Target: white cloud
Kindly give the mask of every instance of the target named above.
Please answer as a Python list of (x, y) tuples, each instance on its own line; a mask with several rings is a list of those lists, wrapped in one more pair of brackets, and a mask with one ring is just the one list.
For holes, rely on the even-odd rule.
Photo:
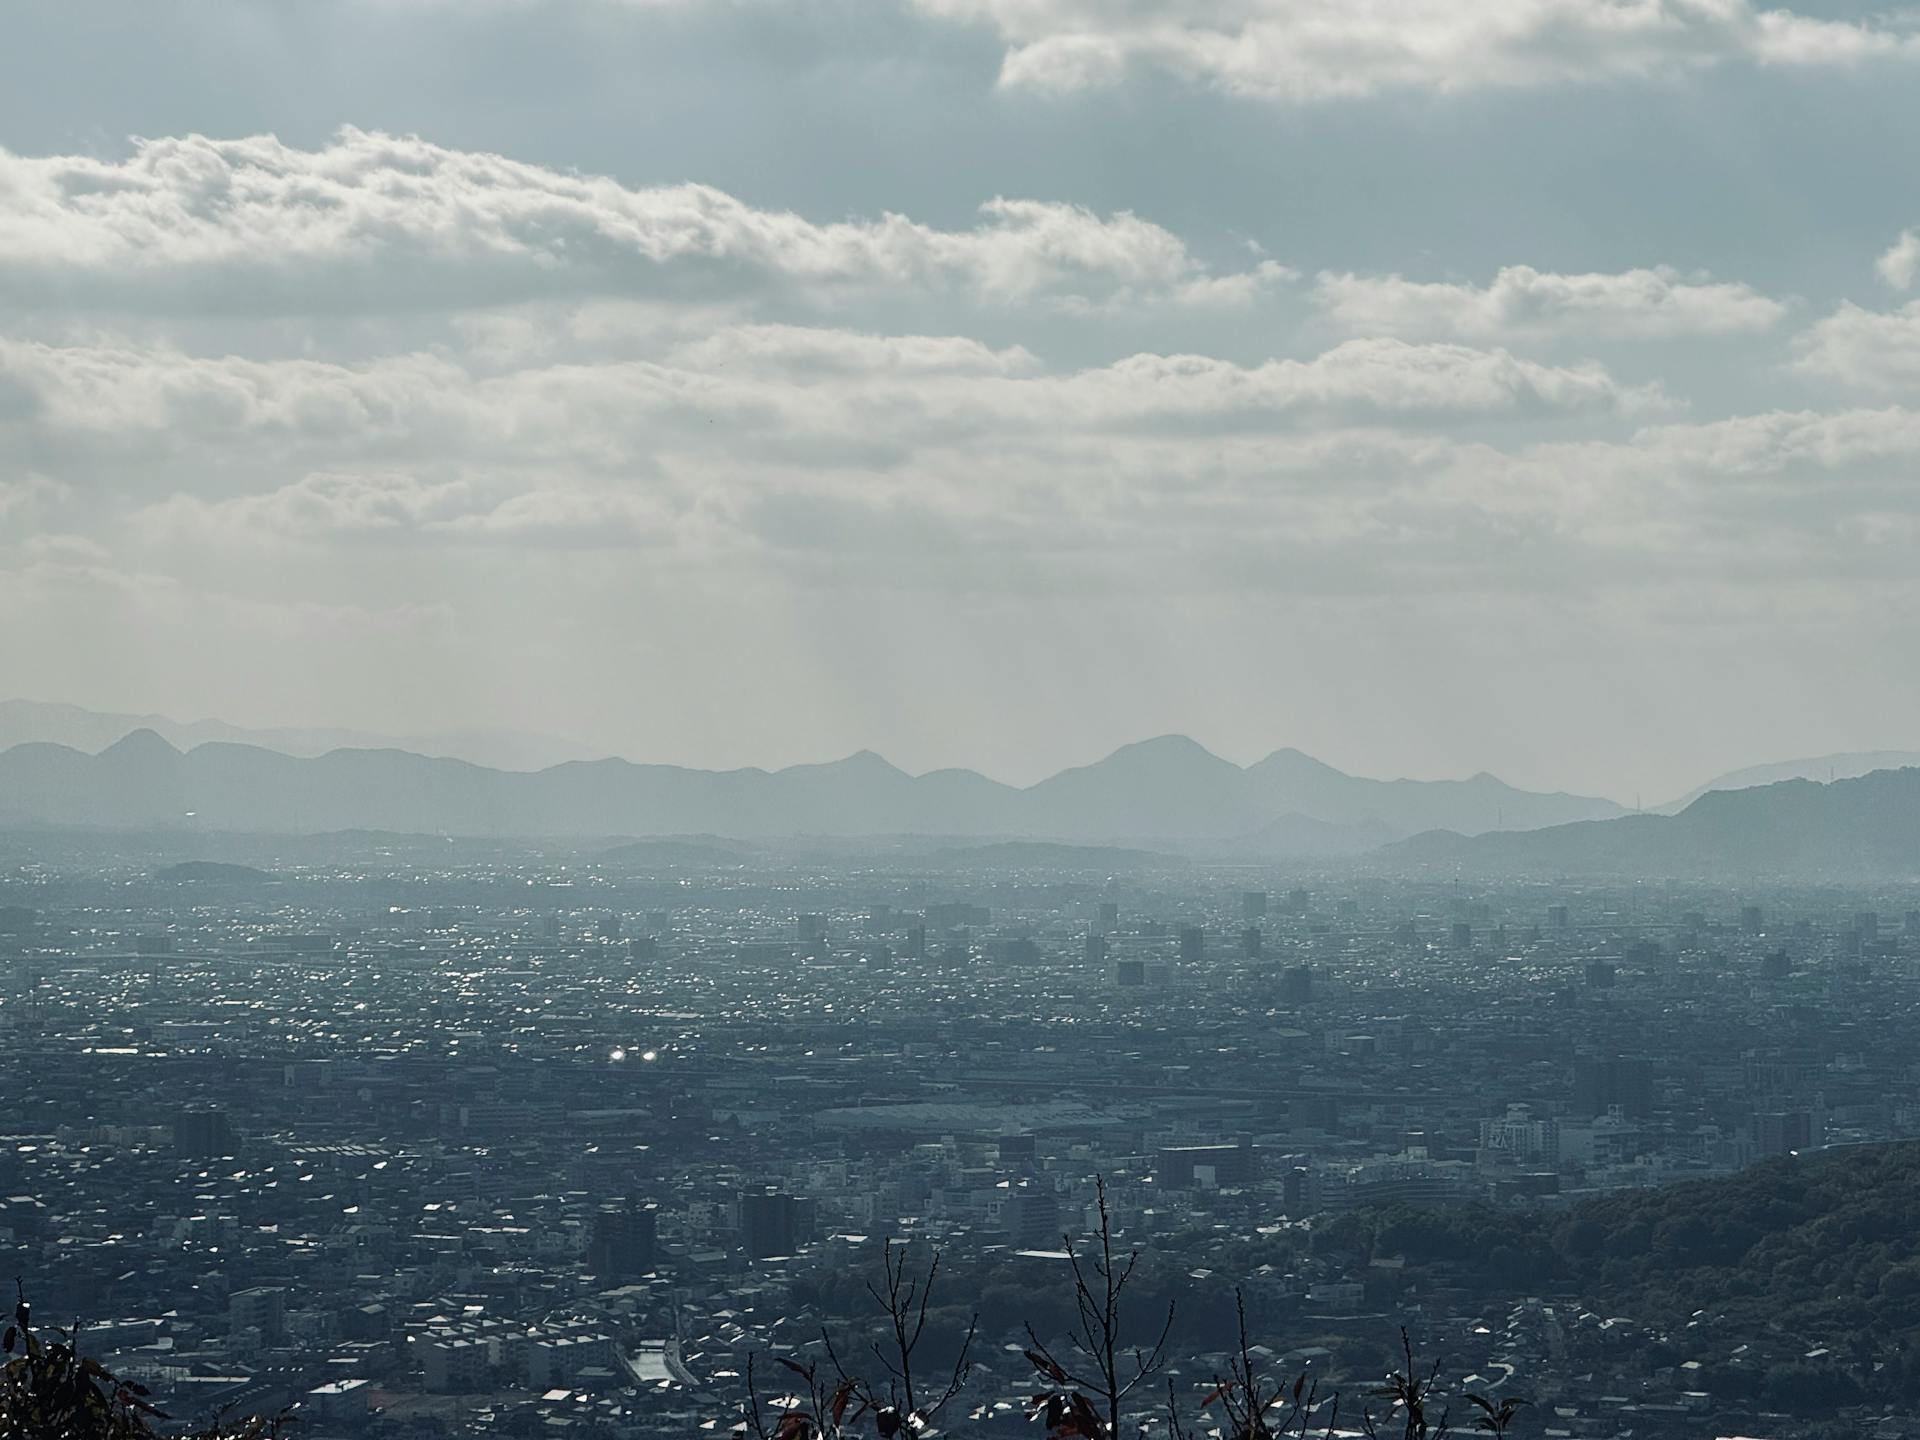
[(66, 497), (71, 493), (71, 488), (44, 475), (30, 473), (14, 476), (0, 474), (0, 521), (21, 523), (34, 512)]
[(1910, 228), (1902, 232), (1891, 247), (1881, 255), (1876, 263), (1876, 269), (1882, 280), (1893, 289), (1904, 291), (1910, 289), (1920, 273), (1920, 230)]
[(1473, 338), (1653, 338), (1750, 333), (1771, 329), (1786, 313), (1786, 306), (1744, 285), (1683, 276), (1666, 267), (1611, 273), (1555, 274), (1520, 265), (1502, 268), (1489, 286), (1411, 281), (1397, 275), (1377, 276), (1324, 272), (1317, 277), (1313, 298), (1340, 326), (1355, 333)]
[(727, 327), (676, 349), (674, 360), (695, 369), (716, 369), (737, 362), (746, 367), (804, 376), (847, 373), (950, 374), (1016, 374), (1037, 369), (1038, 360), (1021, 345), (995, 350), (979, 341), (959, 336), (883, 336), (839, 330), (787, 325), (764, 324)]
[(201, 312), (485, 307), (538, 297), (635, 294), (686, 303), (771, 290), (826, 299), (856, 288), (891, 291), (951, 288), (989, 304), (1209, 299), (1218, 284), (1248, 292), (1275, 277), (1278, 267), (1257, 266), (1245, 276), (1213, 276), (1172, 232), (1126, 211), (1103, 216), (1076, 205), (1029, 199), (992, 198), (972, 228), (944, 231), (895, 214), (820, 223), (790, 212), (759, 209), (713, 187), (694, 184), (633, 188), (612, 180), (348, 128), (321, 150), (300, 150), (269, 136), (219, 141), (198, 136), (140, 141), (126, 160), (0, 155), (0, 294), (22, 305), (182, 307)]
[(413, 539), (507, 541), (528, 545), (629, 547), (667, 538), (672, 519), (640, 493), (547, 486), (510, 493), (467, 480), (437, 481), (395, 472), (321, 473), (263, 492), (212, 499), (181, 492), (138, 513), (135, 524), (148, 538), (232, 546), (276, 541), (309, 544)]
[(1826, 376), (1856, 387), (1873, 390), (1907, 390), (1920, 384), (1920, 300), (1891, 313), (1871, 312), (1848, 302), (1809, 328), (1799, 341), (1798, 368), (1808, 373)]
[(1863, 471), (1888, 460), (1908, 461), (1920, 456), (1920, 412), (1900, 407), (1835, 411), (1773, 411), (1696, 425), (1650, 426), (1635, 437), (1634, 450), (1660, 464), (1675, 464), (1703, 474), (1734, 476), (1767, 476), (1807, 467), (1834, 474)]
[(1152, 69), (1186, 81), (1268, 101), (1311, 102), (1404, 90), (1446, 92), (1664, 78), (1730, 62), (1766, 66), (1841, 66), (1878, 58), (1920, 59), (1920, 39), (1891, 22), (1830, 20), (1735, 0), (1329, 0), (1146, 0), (1120, 5), (1102, 0), (914, 0), (924, 14), (990, 27), (1005, 46), (1002, 84), (1062, 94), (1116, 82), (1134, 70)]
[[(1499, 350), (1383, 339), (1348, 341), (1310, 360), (1278, 359), (1251, 366), (1208, 356), (1143, 353), (1068, 373), (1032, 373), (1032, 356), (953, 337), (883, 337), (759, 325), (722, 331), (659, 359), (533, 365), (497, 374), (476, 374), (445, 355), (408, 354), (355, 363), (192, 356), (177, 349), (0, 341), (0, 375), (34, 398), (31, 431), (70, 454), (105, 456), (142, 475), (161, 458), (190, 459), (203, 470), (304, 462), (319, 470), (379, 460), (559, 464), (632, 471), (677, 450), (759, 450), (791, 466), (881, 448), (900, 456), (930, 445), (993, 444), (1011, 433), (1122, 432), (1206, 422), (1295, 428), (1342, 415), (1420, 418), (1632, 412), (1666, 405), (1658, 387), (1620, 385), (1599, 365), (1547, 366)], [(378, 508), (366, 518), (375, 527), (391, 512)]]
[(1124, 423), (1129, 416), (1219, 416), (1316, 408), (1472, 414), (1658, 408), (1665, 404), (1657, 388), (1621, 387), (1597, 364), (1557, 368), (1519, 359), (1507, 352), (1446, 344), (1417, 345), (1389, 338), (1348, 341), (1309, 361), (1273, 360), (1251, 368), (1201, 356), (1138, 355), (1106, 367), (1039, 383), (1053, 414), (1081, 414), (1109, 423)]

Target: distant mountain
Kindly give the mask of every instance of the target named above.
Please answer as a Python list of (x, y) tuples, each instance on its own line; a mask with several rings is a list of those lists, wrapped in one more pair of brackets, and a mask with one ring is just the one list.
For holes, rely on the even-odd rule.
[(498, 769), (532, 771), (572, 760), (597, 758), (600, 752), (557, 737), (500, 729), (474, 729), (418, 735), (387, 735), (341, 728), (242, 728), (214, 718), (183, 723), (163, 716), (99, 712), (72, 705), (20, 700), (0, 700), (0, 750), (27, 743), (52, 743), (92, 753), (103, 749), (139, 730), (150, 730), (181, 750), (216, 742), (249, 745), (310, 758), (337, 749), (397, 749), (430, 756), (461, 759)]
[(1470, 830), (1620, 813), (1611, 801), (1527, 794), (1485, 776), (1457, 783), (1355, 780), (1289, 751), (1244, 770), (1180, 736), (1146, 741), (1021, 790), (960, 769), (910, 776), (869, 751), (827, 764), (714, 772), (612, 759), (564, 763), (528, 774), (391, 749), (338, 749), (316, 757), (294, 757), (264, 747), (214, 742), (182, 752), (153, 730), (142, 728), (93, 755), (59, 745), (32, 742), (0, 753), (0, 823), (297, 834), (363, 830), (479, 837), (690, 836), (760, 837), (918, 835), (1094, 842), (1240, 841), (1247, 856), (1352, 853), (1434, 823)]
[(1425, 869), (1501, 875), (1645, 875), (1766, 878), (1912, 879), (1920, 875), (1920, 768), (1902, 768), (1824, 784), (1797, 778), (1763, 786), (1706, 793), (1676, 816), (1641, 815), (1548, 828), (1526, 833), (1484, 834), (1475, 838), (1434, 831), (1378, 851), (1381, 863)]
[(1920, 752), (1883, 751), (1842, 753), (1754, 766), (1732, 771), (1700, 786), (1681, 797), (1657, 808), (1657, 814), (1676, 814), (1708, 792), (1745, 789), (1792, 779), (1803, 779), (1821, 782), (1855, 778), (1876, 771), (1920, 766)]
[(1013, 828), (1025, 833), (1062, 836), (1143, 837), (1196, 837), (1229, 834), (1256, 826), (1272, 814), (1263, 810), (1245, 771), (1183, 736), (1165, 736), (1123, 747), (1095, 764), (1067, 769), (1022, 791), (1014, 810), (1022, 822)]
[(1523, 792), (1484, 772), (1460, 781), (1377, 780), (1350, 776), (1294, 749), (1282, 749), (1247, 770), (1270, 814), (1276, 807), (1338, 825), (1374, 825), (1407, 834), (1443, 827), (1466, 835), (1496, 830), (1521, 830), (1625, 814), (1625, 808), (1611, 801), (1567, 794)]

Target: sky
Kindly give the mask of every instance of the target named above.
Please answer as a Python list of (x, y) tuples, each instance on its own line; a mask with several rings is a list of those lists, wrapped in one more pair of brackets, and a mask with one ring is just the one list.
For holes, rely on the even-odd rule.
[(350, 725), (398, 733), (497, 725), (563, 735), (644, 761), (769, 767), (874, 749), (911, 771), (961, 764), (1019, 783), (1152, 735), (1178, 731), (1243, 764), (1290, 745), (1358, 774), (1436, 778), (1489, 770), (1516, 784), (1657, 801), (1738, 765), (1920, 741), (1920, 10), (1807, 1), (1797, 10), (1720, 0), (305, 0), (299, 4), (65, 2), (0, 16), (0, 694), (258, 725)]

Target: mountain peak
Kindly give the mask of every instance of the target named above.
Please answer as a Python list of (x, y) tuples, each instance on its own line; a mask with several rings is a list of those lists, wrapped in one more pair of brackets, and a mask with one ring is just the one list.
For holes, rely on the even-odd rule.
[(1293, 747), (1284, 747), (1274, 751), (1248, 768), (1253, 771), (1271, 774), (1328, 776), (1346, 778), (1345, 774), (1334, 767)]
[(176, 759), (182, 753), (152, 728), (134, 729), (99, 753), (101, 759), (140, 760), (159, 757)]
[(1206, 762), (1216, 765), (1227, 765), (1231, 763), (1221, 759), (1196, 741), (1185, 735), (1170, 733), (1122, 746), (1113, 752), (1103, 764), (1124, 759), (1175, 762)]
[(865, 776), (893, 776), (906, 774), (872, 749), (861, 749), (841, 759), (825, 762), (798, 764), (775, 773), (799, 776), (808, 775), (847, 774)]

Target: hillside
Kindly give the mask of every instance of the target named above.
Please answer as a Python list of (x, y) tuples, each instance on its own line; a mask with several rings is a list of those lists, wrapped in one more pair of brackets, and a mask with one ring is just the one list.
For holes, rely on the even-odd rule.
[(1708, 792), (1745, 789), (1795, 779), (1823, 782), (1855, 778), (1876, 771), (1920, 766), (1920, 751), (1879, 751), (1839, 753), (1745, 767), (1719, 776), (1697, 787), (1678, 799), (1655, 808), (1658, 814), (1677, 814)]
[(1489, 1299), (1530, 1295), (1571, 1296), (1585, 1310), (1613, 1318), (1618, 1367), (1697, 1364), (1699, 1385), (1725, 1401), (1751, 1401), (1812, 1416), (1858, 1400), (1899, 1403), (1920, 1379), (1920, 1142), (1832, 1150), (1763, 1162), (1733, 1177), (1616, 1194), (1587, 1201), (1566, 1212), (1526, 1215), (1486, 1210), (1372, 1212), (1335, 1220), (1324, 1242), (1406, 1259), (1405, 1284), (1464, 1288)]
[(1506, 875), (1664, 875), (1732, 878), (1778, 876), (1846, 878), (1899, 878), (1920, 873), (1920, 768), (1880, 771), (1830, 784), (1795, 779), (1753, 788), (1706, 793), (1676, 816), (1641, 815), (1552, 827), (1524, 834), (1462, 835), (1431, 832), (1383, 849), (1379, 857), (1383, 864), (1410, 869)]

